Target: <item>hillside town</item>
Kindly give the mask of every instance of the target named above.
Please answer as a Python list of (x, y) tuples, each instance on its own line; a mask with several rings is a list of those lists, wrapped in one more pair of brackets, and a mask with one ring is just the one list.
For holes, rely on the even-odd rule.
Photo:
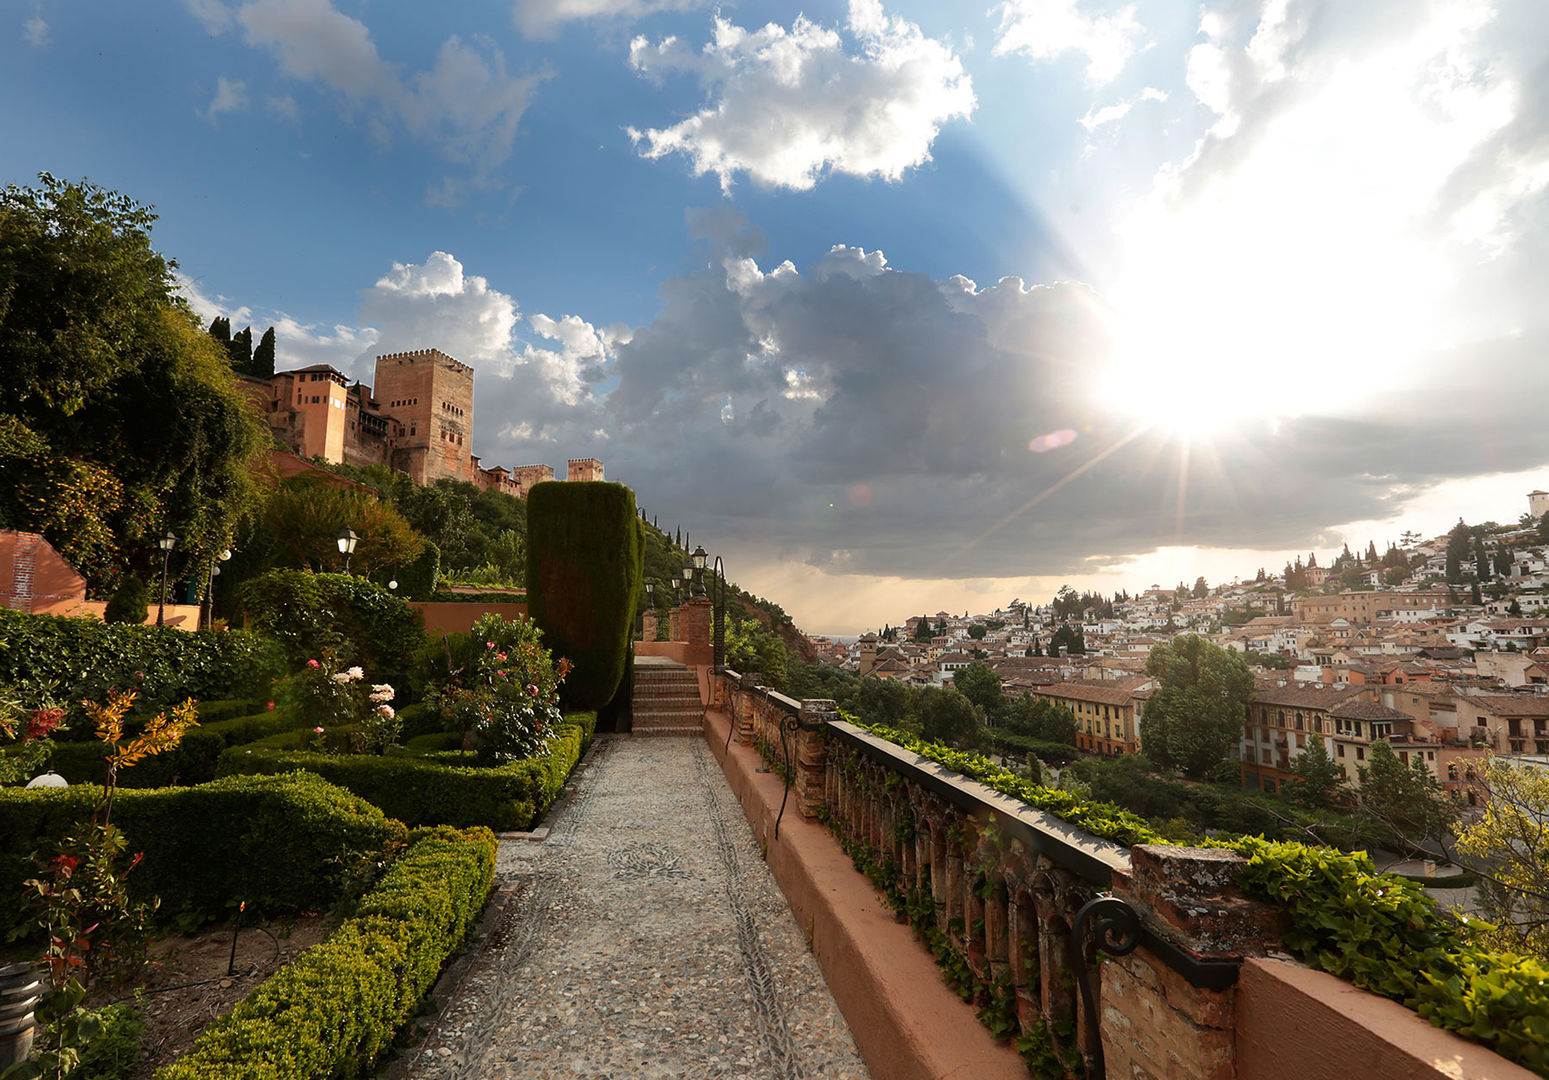
[(1325, 738), (1329, 754), (1353, 782), (1374, 741), (1385, 740), (1406, 766), (1415, 759), (1464, 802), (1475, 803), (1477, 768), (1490, 754), (1549, 766), (1549, 492), (1534, 490), (1518, 524), (1465, 526), (1428, 540), (1410, 532), (1384, 553), (1343, 551), (1324, 567), (1315, 554), (1275, 572), (1215, 586), (1200, 580), (1106, 598), (1065, 588), (1046, 605), (1015, 599), (991, 612), (915, 614), (851, 642), (817, 639), (822, 659), (855, 674), (923, 686), (949, 686), (955, 673), (977, 662), (997, 674), (1007, 697), (1030, 695), (1069, 707), (1077, 718), (1077, 748), (1102, 757), (1143, 751), (1140, 720), (1157, 681), (1145, 670), (1152, 648), (1179, 634), (1195, 634), (1243, 656), (1253, 667), (1257, 691), (1248, 709), (1239, 746), (1243, 787), (1275, 794), (1292, 777), (1292, 765), (1313, 735)]

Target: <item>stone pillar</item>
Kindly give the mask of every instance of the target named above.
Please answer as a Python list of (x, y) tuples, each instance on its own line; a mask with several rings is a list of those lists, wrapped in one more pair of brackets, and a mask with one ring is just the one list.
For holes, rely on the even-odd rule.
[(648, 607), (642, 616), (643, 626), (641, 641), (653, 642), (657, 639), (658, 625), (658, 617), (654, 607)]
[[(1150, 1075), (1159, 1080), (1233, 1080), (1236, 1076), (1234, 1034), (1235, 989), (1214, 990), (1196, 987), (1143, 946), (1132, 953), (1105, 961), (1101, 968), (1100, 1028), (1107, 1072), (1111, 1076)], [(1140, 845), (1133, 848), (1131, 874), (1115, 879), (1115, 893), (1131, 904), (1151, 930), (1200, 959), (1229, 959), (1262, 954), (1281, 940), (1285, 929), (1284, 914), (1244, 896), (1233, 884), (1243, 858), (1223, 850)]]
[[(823, 730), (800, 730), (796, 737), (794, 787), (802, 817), (811, 820), (818, 816), (824, 804), (824, 789), (827, 765), (826, 734)], [(799, 718), (805, 724), (838, 720), (837, 704), (832, 699), (806, 699), (801, 702)]]

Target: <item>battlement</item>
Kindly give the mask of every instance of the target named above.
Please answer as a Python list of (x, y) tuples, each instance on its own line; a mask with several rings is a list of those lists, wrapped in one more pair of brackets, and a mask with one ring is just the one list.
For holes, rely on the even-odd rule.
[(395, 361), (400, 364), (413, 364), (422, 360), (428, 360), (442, 364), (449, 370), (463, 374), (472, 375), (474, 369), (470, 366), (462, 363), (435, 348), (426, 348), (392, 353), (379, 354), (377, 358), (378, 364), (388, 361)]
[(569, 459), (567, 480), (572, 481), (582, 481), (601, 482), (604, 478), (604, 467), (602, 462), (592, 457), (582, 459)]

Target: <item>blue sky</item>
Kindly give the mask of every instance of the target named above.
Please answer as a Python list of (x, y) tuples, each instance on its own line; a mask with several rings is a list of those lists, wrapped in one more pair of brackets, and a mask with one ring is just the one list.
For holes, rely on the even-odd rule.
[(973, 607), (1052, 592), (1062, 581), (1104, 588), (1243, 574), (1297, 552), (1520, 512), (1521, 492), (1548, 485), (1546, 330), (1549, 14), (1534, 0), (1208, 0), (1204, 3), (1016, 0), (979, 6), (869, 0), (809, 6), (681, 0), (530, 0), (454, 5), (317, 0), (192, 0), (141, 6), (28, 0), (0, 23), (0, 183), (83, 176), (157, 207), (156, 245), (179, 261), (196, 308), (277, 329), (282, 363), (328, 362), (367, 380), (376, 351), (435, 345), (476, 366), (475, 448), (489, 464), (599, 456), (665, 523), (682, 524), (725, 555), (739, 581), (782, 602), (809, 630), (849, 632), (914, 610)]

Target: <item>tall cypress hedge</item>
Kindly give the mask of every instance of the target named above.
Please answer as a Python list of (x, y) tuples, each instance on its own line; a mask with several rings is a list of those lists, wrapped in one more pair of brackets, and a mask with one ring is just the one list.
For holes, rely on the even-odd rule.
[(602, 710), (613, 700), (625, 676), (643, 573), (643, 545), (633, 491), (622, 484), (595, 482), (545, 482), (532, 487), (527, 506), (528, 536), (527, 583), (529, 614), (544, 632), (544, 644), (560, 657), (569, 658), (574, 668), (559, 690), (566, 710)]

